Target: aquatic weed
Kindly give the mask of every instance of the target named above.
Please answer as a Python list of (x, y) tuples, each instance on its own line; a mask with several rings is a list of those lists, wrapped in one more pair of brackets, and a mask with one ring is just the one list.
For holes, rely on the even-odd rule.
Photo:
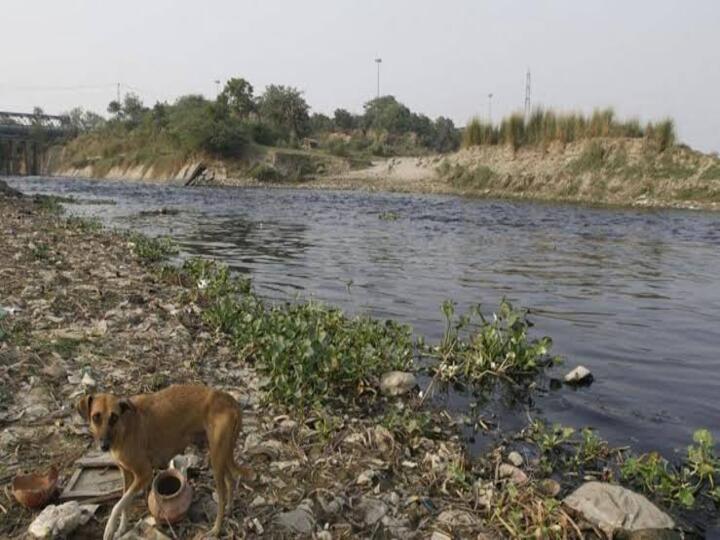
[(158, 263), (179, 252), (176, 245), (170, 238), (164, 237), (153, 238), (137, 233), (133, 233), (129, 235), (129, 244), (135, 255), (145, 263)]
[[(524, 310), (514, 308), (510, 302), (503, 299), (498, 309), (489, 320), (477, 308), (455, 319), (454, 314), (454, 303), (446, 301), (443, 305), (443, 313), (446, 319), (446, 329), (440, 345), (437, 349), (439, 360), (436, 370), (440, 379), (444, 381), (457, 381), (477, 384), (483, 382), (488, 376), (499, 377), (514, 381), (526, 376), (534, 375), (560, 359), (548, 355), (553, 341), (548, 337), (532, 339), (527, 335), (531, 325)], [(477, 318), (480, 324), (472, 331), (467, 339), (462, 339), (460, 334), (463, 330), (470, 329)]]

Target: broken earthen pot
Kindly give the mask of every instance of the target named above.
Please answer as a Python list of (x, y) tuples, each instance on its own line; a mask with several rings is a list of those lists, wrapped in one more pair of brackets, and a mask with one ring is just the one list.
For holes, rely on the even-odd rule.
[(46, 474), (35, 473), (15, 476), (12, 482), (12, 491), (14, 496), (20, 504), (30, 509), (36, 509), (44, 506), (55, 493), (58, 481), (58, 470), (52, 466)]
[(180, 471), (171, 468), (161, 472), (154, 479), (148, 499), (148, 508), (159, 524), (167, 523), (171, 524), (180, 521), (186, 514), (190, 506), (192, 498), (192, 489), (185, 477)]

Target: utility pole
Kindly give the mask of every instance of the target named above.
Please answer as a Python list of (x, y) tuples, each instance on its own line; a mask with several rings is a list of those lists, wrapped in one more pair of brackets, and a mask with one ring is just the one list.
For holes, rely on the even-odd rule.
[(526, 74), (525, 102), (524, 104), (525, 120), (527, 121), (531, 113), (531, 73), (528, 67)]
[(377, 98), (381, 97), (380, 96), (380, 64), (382, 63), (382, 59), (378, 56), (374, 60), (377, 65)]
[(221, 81), (218, 79), (214, 80), (214, 81), (216, 85), (216, 99), (219, 95), (220, 91), (220, 85)]
[(490, 125), (492, 125), (492, 103), (493, 93), (489, 93), (488, 96), (488, 120)]
[(116, 98), (118, 105), (120, 102), (120, 89), (121, 83), (118, 82), (117, 84), (116, 91)]

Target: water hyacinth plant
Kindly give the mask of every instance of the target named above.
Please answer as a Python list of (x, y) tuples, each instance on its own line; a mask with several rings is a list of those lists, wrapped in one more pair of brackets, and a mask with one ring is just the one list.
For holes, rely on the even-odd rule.
[[(548, 337), (531, 339), (528, 334), (530, 324), (525, 310), (515, 309), (509, 301), (503, 299), (499, 308), (489, 320), (477, 308), (455, 320), (454, 313), (455, 305), (447, 300), (443, 305), (443, 313), (446, 319), (446, 330), (442, 341), (436, 352), (439, 360), (437, 367), (437, 376), (444, 381), (462, 381), (475, 384), (482, 382), (488, 376), (499, 377), (511, 380), (526, 376), (532, 376), (560, 359), (548, 355), (553, 341)], [(467, 339), (461, 338), (461, 333), (467, 329), (470, 333)], [(479, 324), (475, 324), (475, 318), (479, 319)]]
[(715, 442), (710, 432), (704, 428), (695, 432), (693, 438), (695, 444), (688, 446), (684, 462), (679, 466), (674, 465), (655, 452), (630, 457), (622, 464), (621, 473), (623, 480), (637, 486), (645, 492), (671, 503), (675, 503), (690, 509), (695, 506), (701, 494), (720, 505), (720, 487), (717, 482), (720, 478), (720, 462), (715, 450)]
[(231, 336), (239, 355), (244, 359), (252, 361), (267, 378), (266, 390), (268, 399), (298, 410), (321, 407), (332, 402), (351, 401), (364, 393), (385, 371), (409, 368), (413, 360), (412, 330), (408, 327), (392, 321), (380, 321), (366, 316), (348, 317), (340, 311), (312, 301), (268, 305), (251, 290), (248, 282), (230, 276), (227, 267), (210, 262), (193, 260), (186, 262), (183, 269), (196, 286), (196, 299), (203, 307), (204, 319), (210, 326)]

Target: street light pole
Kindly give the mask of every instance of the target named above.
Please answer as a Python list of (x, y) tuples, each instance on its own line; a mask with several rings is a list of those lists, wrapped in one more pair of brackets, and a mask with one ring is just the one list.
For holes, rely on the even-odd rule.
[(380, 96), (380, 64), (382, 63), (382, 59), (380, 57), (376, 57), (374, 61), (377, 65), (377, 98), (381, 97)]
[(488, 96), (488, 116), (489, 122), (492, 126), (492, 103), (493, 93), (489, 93)]
[(214, 80), (214, 81), (216, 85), (216, 99), (219, 95), (220, 91), (220, 85), (221, 81), (218, 79)]

